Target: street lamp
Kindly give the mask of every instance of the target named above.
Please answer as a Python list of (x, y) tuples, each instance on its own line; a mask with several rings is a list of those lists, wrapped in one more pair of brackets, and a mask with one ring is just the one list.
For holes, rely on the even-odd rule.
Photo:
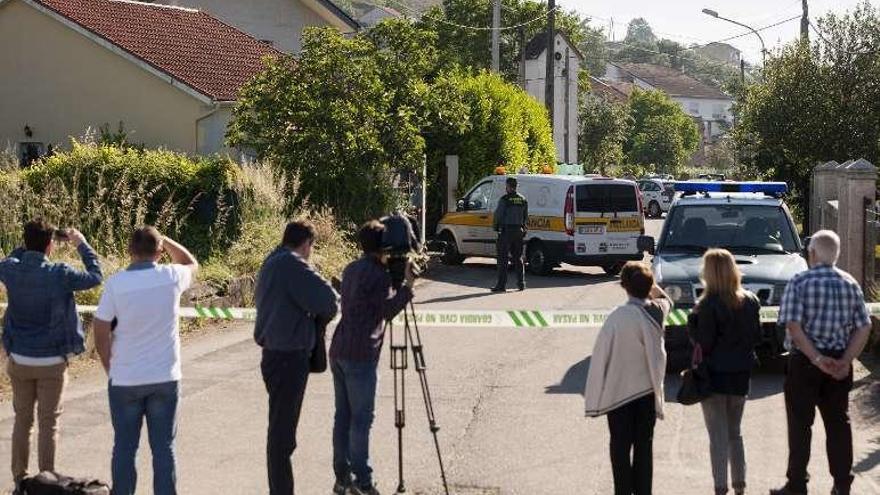
[(762, 48), (762, 58), (765, 63), (766, 61), (766, 54), (767, 50), (763, 39), (759, 32), (750, 26), (731, 19), (720, 16), (717, 11), (706, 8), (702, 9), (702, 13), (718, 19), (726, 21), (745, 28), (749, 30), (755, 34), (758, 38), (761, 44)]

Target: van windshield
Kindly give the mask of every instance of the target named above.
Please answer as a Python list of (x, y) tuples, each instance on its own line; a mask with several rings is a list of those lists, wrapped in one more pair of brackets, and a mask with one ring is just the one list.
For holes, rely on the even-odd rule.
[(626, 184), (584, 184), (576, 186), (576, 203), (578, 212), (639, 212), (635, 186)]

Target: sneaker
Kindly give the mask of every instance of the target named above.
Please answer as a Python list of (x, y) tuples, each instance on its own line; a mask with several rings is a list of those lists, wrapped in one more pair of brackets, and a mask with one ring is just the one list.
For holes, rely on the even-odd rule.
[(349, 487), (349, 492), (348, 490), (347, 495), (380, 495), (380, 492), (376, 489), (375, 485), (371, 485), (367, 487), (361, 487), (353, 486)]
[(347, 491), (350, 486), (350, 484), (346, 485), (347, 484), (343, 484), (338, 481), (336, 481), (333, 487), (333, 494), (336, 495), (346, 495)]
[(490, 288), (491, 292), (496, 293), (506, 292), (506, 288), (505, 287), (495, 286), (495, 287)]

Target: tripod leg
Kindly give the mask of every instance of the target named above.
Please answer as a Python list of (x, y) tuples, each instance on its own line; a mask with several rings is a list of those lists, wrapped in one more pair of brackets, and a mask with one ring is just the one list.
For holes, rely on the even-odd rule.
[(387, 326), (390, 344), (391, 354), (391, 368), (393, 372), (394, 392), (395, 425), (398, 435), (398, 473), (399, 479), (396, 493), (405, 493), (405, 488), (403, 472), (403, 429), (405, 426), (405, 371), (408, 367), (407, 358), (407, 336), (404, 331), (404, 340), (402, 346), (394, 341), (393, 323), (388, 322)]
[(416, 321), (414, 306), (410, 301), (409, 310), (412, 315), (412, 328), (409, 324), (409, 318), (405, 315), (405, 332), (407, 335), (404, 339), (410, 341), (413, 355), (414, 365), (419, 377), (422, 394), (425, 405), (429, 428), (432, 434), (438, 461), (442, 481), (445, 495), (449, 495), (448, 485), (438, 437), (438, 433), (440, 428), (437, 424), (431, 395), (426, 373), (427, 368), (424, 356), (424, 351), (419, 330)]

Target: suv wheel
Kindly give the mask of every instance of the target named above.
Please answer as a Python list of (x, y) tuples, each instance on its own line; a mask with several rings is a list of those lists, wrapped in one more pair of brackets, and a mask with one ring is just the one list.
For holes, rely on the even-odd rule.
[(445, 243), (444, 253), (441, 258), (442, 262), (447, 265), (460, 265), (464, 260), (464, 256), (461, 255), (458, 250), (457, 244), (452, 234), (448, 231), (443, 231), (438, 238)]
[(601, 266), (603, 270), (607, 275), (613, 276), (617, 276), (621, 272), (623, 265), (622, 261), (617, 263), (611, 264)]
[(553, 263), (548, 259), (543, 243), (536, 241), (529, 244), (527, 250), (528, 271), (532, 274), (539, 275), (547, 275), (552, 271)]
[(662, 214), (662, 209), (657, 201), (651, 201), (648, 207), (648, 216), (654, 218), (660, 218)]

